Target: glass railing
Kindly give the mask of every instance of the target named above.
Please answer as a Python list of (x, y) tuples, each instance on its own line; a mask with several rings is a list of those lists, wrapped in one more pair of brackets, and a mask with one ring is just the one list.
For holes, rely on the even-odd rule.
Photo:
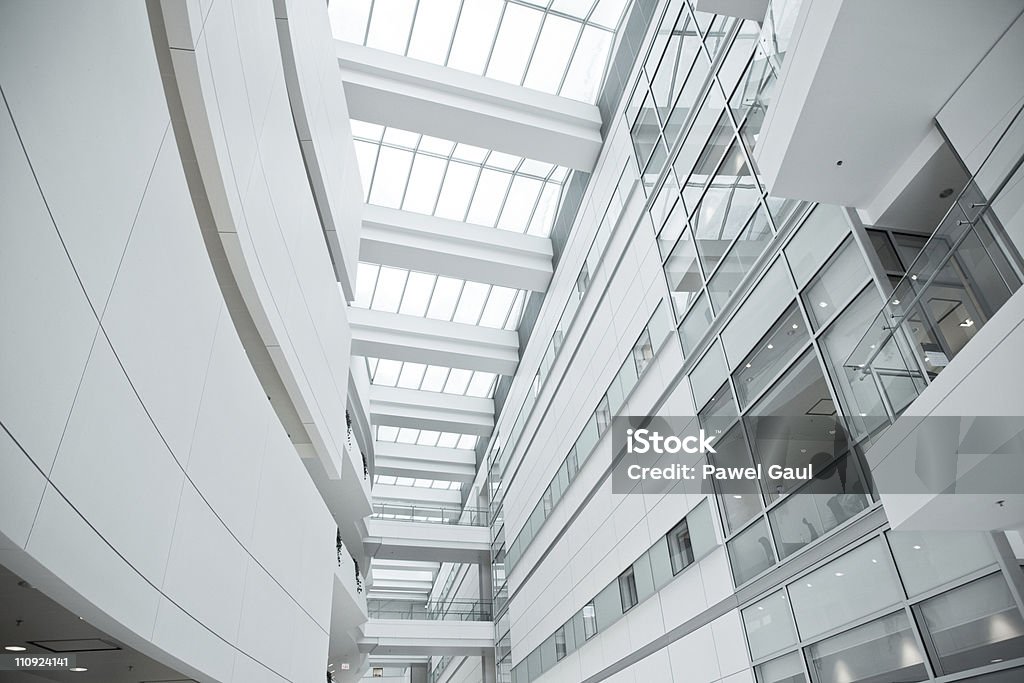
[(463, 601), (457, 600), (444, 603), (436, 602), (418, 602), (403, 600), (372, 599), (367, 601), (367, 613), (370, 618), (385, 619), (438, 621), (490, 621), (492, 616), (492, 606), (490, 602), (480, 601)]
[[(1018, 142), (1024, 135), (1024, 108), (1019, 110), (973, 178), (960, 194), (880, 311), (844, 365), (851, 383), (870, 382), (880, 401), (879, 412), (894, 419), (922, 392), (992, 317), (1021, 285), (1018, 250), (1006, 237), (993, 209), (1005, 187), (1021, 183), (1023, 156)], [(986, 197), (978, 185), (990, 188)]]
[(375, 519), (472, 526), (488, 526), (488, 513), (486, 509), (466, 507), (462, 508), (421, 505), (401, 503), (379, 503), (373, 503), (371, 517)]
[(803, 0), (772, 0), (768, 6), (759, 41), (760, 45), (777, 77), (781, 72), (782, 64), (786, 54), (789, 50), (791, 39)]
[(450, 655), (445, 655), (438, 660), (429, 671), (428, 679), (429, 683), (435, 683), (440, 680), (449, 665), (454, 658)]

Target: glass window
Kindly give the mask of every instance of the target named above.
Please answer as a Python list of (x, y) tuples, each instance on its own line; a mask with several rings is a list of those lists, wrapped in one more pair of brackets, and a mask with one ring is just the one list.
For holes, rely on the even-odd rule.
[(654, 350), (648, 330), (646, 328), (632, 348), (632, 357), (634, 362), (637, 376), (642, 375), (654, 356)]
[(688, 309), (691, 303), (699, 296), (703, 286), (703, 279), (698, 263), (694, 244), (690, 237), (689, 229), (682, 234), (665, 263), (665, 270), (677, 318), (681, 319)]
[(596, 612), (594, 602), (592, 601), (583, 607), (582, 611), (583, 617), (584, 635), (586, 640), (588, 640), (597, 633)]
[(815, 472), (813, 480), (801, 488), (783, 503), (770, 511), (769, 517), (781, 559), (787, 557), (867, 509), (869, 501), (861, 472), (859, 458), (852, 452), (819, 472)]
[(611, 424), (611, 413), (607, 397), (603, 395), (595, 412), (598, 434), (602, 436)]
[(691, 389), (693, 393), (695, 404), (698, 408), (703, 407), (726, 378), (727, 371), (720, 344), (716, 341), (690, 373), (689, 378)]
[(911, 598), (995, 564), (996, 558), (992, 542), (987, 533), (978, 531), (888, 531), (887, 537), (906, 591)]
[(819, 327), (836, 313), (840, 306), (849, 299), (854, 292), (858, 291), (868, 277), (868, 270), (862, 254), (852, 237), (848, 237), (838, 251), (812, 280), (803, 295), (809, 317), (815, 328)]
[(998, 572), (921, 603), (918, 608), (923, 625), (929, 636), (930, 644), (942, 674), (949, 674), (1020, 657), (1024, 651), (1024, 621), (1002, 574)]
[(772, 325), (779, 318), (794, 299), (792, 282), (783, 258), (777, 258), (763, 276), (724, 327), (721, 334), (724, 351), (731, 368), (735, 368), (741, 359), (745, 357)]
[(638, 595), (633, 567), (631, 566), (618, 577), (618, 586), (622, 610), (623, 614), (638, 603)]
[(684, 355), (689, 355), (694, 351), (696, 344), (707, 332), (713, 319), (706, 295), (701, 297), (684, 319), (680, 327), (679, 333)]
[(766, 335), (742, 362), (733, 375), (740, 407), (745, 409), (754, 398), (774, 380), (782, 370), (802, 349), (810, 338), (799, 309), (794, 303), (773, 326)]
[(849, 232), (850, 228), (847, 218), (839, 207), (827, 205), (818, 205), (804, 222), (784, 250), (792, 272), (798, 287), (803, 287), (817, 270), (825, 259)]
[[(882, 301), (875, 287), (868, 285), (829, 327), (819, 339), (823, 354), (843, 409), (846, 423), (852, 434), (859, 438), (872, 432), (888, 422), (887, 414), (874, 376), (866, 375), (853, 363), (864, 362), (859, 357), (847, 364), (870, 325), (881, 309)], [(885, 378), (886, 389), (916, 397), (916, 391), (911, 377), (899, 377), (894, 373)], [(876, 358), (886, 363), (888, 346), (896, 346), (891, 341)], [(898, 387), (905, 385), (902, 391)]]
[(876, 683), (882, 681), (889, 683), (910, 683), (927, 680), (928, 676), (921, 651), (915, 639), (906, 612), (900, 611), (810, 646), (808, 650), (808, 663), (814, 683)]
[(560, 660), (565, 657), (567, 653), (565, 628), (564, 626), (556, 631), (554, 635), (555, 654), (556, 660)]
[(755, 668), (758, 683), (807, 683), (801, 659), (799, 653), (793, 652), (760, 665)]
[[(773, 465), (791, 468), (801, 468), (811, 464), (813, 472), (821, 472), (835, 459), (846, 452), (847, 444), (844, 432), (837, 420), (835, 408), (816, 356), (810, 348), (772, 387), (752, 408), (743, 422), (746, 427), (755, 459), (763, 465), (766, 472)], [(800, 480), (776, 480), (764, 482), (767, 496), (772, 500), (801, 484)]]
[[(732, 531), (740, 528), (764, 508), (757, 481), (748, 479), (715, 481), (715, 485), (727, 528)], [(708, 457), (714, 465), (721, 467), (734, 467), (745, 468), (754, 465), (741, 427), (737, 424), (715, 442), (716, 453)]]
[[(715, 265), (720, 261), (721, 265), (711, 278), (709, 289), (714, 307), (720, 311), (737, 290), (741, 282), (754, 265), (773, 235), (770, 222), (764, 210), (759, 207), (750, 217), (739, 236), (725, 255), (714, 260)], [(709, 264), (708, 271), (713, 267)]]
[(682, 166), (675, 166), (678, 175), (681, 180), (686, 177), (682, 190), (684, 204), (691, 213), (693, 223), (699, 210), (698, 203), (715, 175), (716, 171), (729, 151), (735, 135), (731, 124), (723, 112), (712, 133), (697, 159), (688, 177), (684, 175)]
[(694, 562), (694, 554), (687, 521), (684, 517), (667, 535), (667, 537), (673, 576)]
[(887, 233), (883, 231), (868, 229), (867, 232), (871, 242), (885, 270), (890, 273), (894, 273), (903, 274), (905, 270), (899, 259)]
[(797, 643), (797, 637), (788, 600), (784, 590), (781, 590), (742, 610), (742, 616), (752, 660), (757, 660), (783, 650)]
[(735, 583), (738, 587), (750, 580), (776, 563), (765, 520), (762, 518), (739, 534), (728, 543), (728, 549)]
[(894, 604), (903, 598), (900, 585), (881, 538), (875, 538), (788, 585), (790, 596), (801, 639), (807, 640)]

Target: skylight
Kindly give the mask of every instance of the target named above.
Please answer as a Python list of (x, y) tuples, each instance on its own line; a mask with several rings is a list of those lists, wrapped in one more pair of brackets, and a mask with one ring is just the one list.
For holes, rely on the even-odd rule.
[(616, 31), (630, 0), (335, 0), (329, 7), (333, 34), (336, 38), (568, 98), (593, 103), (598, 96)]
[(395, 486), (409, 486), (417, 488), (427, 488), (441, 490), (461, 490), (462, 486), (461, 482), (428, 479), (405, 477), (399, 477), (387, 475), (376, 475), (374, 482), (375, 484)]
[(418, 445), (435, 446), (444, 448), (475, 449), (478, 436), (471, 435), (410, 428), (385, 426), (376, 426), (376, 440), (381, 442), (413, 444)]
[(484, 398), (492, 398), (498, 376), (494, 373), (384, 359), (367, 358), (366, 362), (371, 381), (375, 385), (419, 390)]
[(514, 330), (518, 327), (527, 295), (525, 291), (392, 267), (358, 263), (355, 307), (499, 329)]
[(550, 234), (563, 186), (570, 170), (560, 166), (397, 129), (352, 120), (352, 128), (366, 203), (543, 237)]

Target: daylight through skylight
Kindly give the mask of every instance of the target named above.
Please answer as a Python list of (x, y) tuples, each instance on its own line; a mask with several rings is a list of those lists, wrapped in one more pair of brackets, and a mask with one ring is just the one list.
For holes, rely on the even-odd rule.
[(567, 168), (403, 130), (352, 120), (352, 128), (366, 203), (522, 233), (547, 237), (550, 232), (559, 202), (562, 186), (570, 172)]
[(492, 398), (498, 376), (494, 373), (384, 359), (366, 358), (367, 366), (372, 383), (377, 385), (486, 398)]
[(339, 39), (576, 100), (594, 103), (599, 93), (615, 34), (630, 0), (336, 0), (329, 5), (333, 35)]
[(411, 444), (440, 447), (444, 448), (475, 449), (478, 436), (463, 434), (411, 428), (386, 426), (376, 426), (376, 440), (382, 442)]

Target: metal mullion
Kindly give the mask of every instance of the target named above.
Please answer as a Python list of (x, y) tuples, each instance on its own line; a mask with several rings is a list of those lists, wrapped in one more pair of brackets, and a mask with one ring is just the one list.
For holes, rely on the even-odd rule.
[(459, 10), (456, 15), (455, 21), (452, 27), (452, 32), (442, 65), (447, 67), (458, 31), (462, 15), (466, 0), (460, 0)]
[(420, 7), (421, 0), (416, 0), (416, 2), (412, 19), (410, 23), (409, 31), (404, 49), (403, 56), (408, 56), (409, 49), (411, 44), (411, 39), (416, 25), (416, 21)]
[(577, 34), (575, 41), (564, 70), (557, 86), (555, 93), (560, 96), (563, 89), (570, 69), (579, 47), (586, 24), (580, 24), (580, 29)]
[(376, 0), (371, 0), (370, 10), (367, 15), (366, 26), (364, 30), (364, 34), (362, 43), (365, 47), (367, 44), (369, 31), (371, 23), (372, 23), (373, 15), (376, 3)]
[(453, 142), (452, 147), (445, 159), (445, 165), (442, 177), (441, 182), (438, 188), (437, 194), (432, 205), (431, 214), (432, 216), (436, 214), (437, 207), (451, 165), (455, 149), (458, 143)]
[(476, 321), (473, 325), (479, 326), (483, 314), (490, 300), (491, 295), (493, 291), (494, 285), (488, 284), (488, 289), (482, 304), (480, 308), (480, 312), (476, 317)]
[(498, 213), (493, 227), (497, 229), (497, 227), (500, 222), (506, 206), (511, 189), (518, 175), (518, 168), (520, 168), (523, 162), (522, 158), (516, 167), (517, 170), (511, 172), (509, 182), (501, 201)]
[(473, 185), (473, 187), (465, 211), (463, 215), (462, 222), (468, 222), (468, 215), (472, 208), (473, 204), (483, 171), (486, 167), (486, 163), (493, 151), (489, 150), (483, 161), (478, 164), (478, 173)]
[(399, 209), (403, 209), (413, 169), (418, 156), (419, 156), (419, 146), (422, 139), (422, 133), (419, 138), (414, 149), (411, 150), (405, 149), (412, 154), (412, 156), (403, 189), (401, 199), (399, 205)]
[(710, 281), (722, 266), (721, 265), (734, 249), (736, 244), (740, 241), (747, 224), (757, 213), (758, 207), (766, 210), (763, 205), (763, 201), (760, 199), (758, 204), (747, 218), (740, 232), (731, 240), (729, 245), (723, 254), (722, 258), (709, 273), (707, 280)]
[(505, 0), (497, 23), (492, 38), (490, 47), (484, 66), (483, 70), (481, 75), (486, 75), (491, 59), (493, 55), (497, 39), (503, 23), (505, 12), (511, 0)]
[(850, 297), (842, 301), (841, 304), (836, 306), (836, 311), (828, 318), (819, 325), (817, 329), (812, 332), (812, 338), (816, 340), (824, 335), (828, 329), (853, 303), (865, 290), (872, 282), (870, 275), (861, 280), (853, 289), (854, 294)]
[(524, 67), (518, 86), (523, 87), (537, 48), (542, 33), (548, 17), (548, 12), (543, 10), (543, 16), (533, 41), (529, 56)]
[[(426, 318), (435, 292), (438, 279), (441, 276), (437, 274), (432, 274), (434, 275), (434, 279), (431, 285), (431, 289), (427, 299), (427, 304), (422, 317)], [(422, 386), (422, 379), (421, 384)]]
[(372, 193), (373, 186), (379, 163), (380, 151), (384, 145), (383, 140), (383, 136), (386, 131), (386, 126), (381, 134), (381, 138), (377, 143), (377, 148), (375, 156), (373, 169), (366, 193), (366, 203), (370, 203), (369, 198)]
[(457, 311), (464, 291), (466, 282), (465, 280), (461, 280), (459, 292), (455, 300), (455, 304), (452, 310), (451, 316), (448, 318), (448, 322), (452, 322)]
[(380, 277), (380, 270), (383, 266), (376, 264), (378, 269), (373, 283), (373, 289), (371, 293), (367, 304), (367, 308), (372, 310), (372, 306), (376, 293), (377, 287)]

